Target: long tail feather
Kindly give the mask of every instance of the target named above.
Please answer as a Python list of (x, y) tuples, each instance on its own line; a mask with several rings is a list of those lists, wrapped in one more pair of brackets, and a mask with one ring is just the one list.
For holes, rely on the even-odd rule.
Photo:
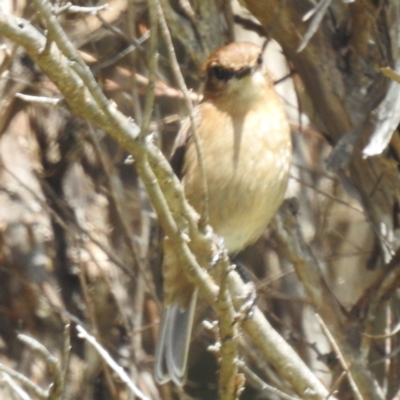
[(170, 380), (180, 386), (184, 385), (186, 378), (186, 367), (192, 328), (193, 324), (195, 307), (197, 298), (197, 291), (195, 291), (187, 308), (183, 311), (177, 303), (164, 308), (162, 317), (159, 336), (156, 350), (154, 372), (156, 381), (160, 384), (166, 383)]

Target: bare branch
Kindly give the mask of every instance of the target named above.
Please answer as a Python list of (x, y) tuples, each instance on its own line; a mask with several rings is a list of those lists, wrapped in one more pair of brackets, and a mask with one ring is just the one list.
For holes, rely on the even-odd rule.
[(42, 389), (25, 376), (22, 374), (8, 367), (1, 363), (0, 364), (0, 371), (8, 375), (21, 383), (29, 393), (37, 397), (41, 400), (48, 400), (48, 393)]
[(52, 376), (53, 382), (48, 391), (47, 400), (59, 400), (63, 391), (64, 387), (63, 375), (61, 370), (57, 359), (48, 351), (46, 347), (33, 338), (23, 334), (20, 334), (16, 337), (33, 351), (39, 354), (44, 360)]
[(261, 391), (265, 391), (267, 393), (278, 396), (280, 399), (285, 400), (301, 400), (297, 397), (294, 397), (289, 395), (274, 387), (268, 384), (262, 380), (251, 370), (242, 362), (240, 362), (239, 365), (240, 370), (245, 374), (247, 378), (251, 380), (253, 382), (257, 383)]
[[(186, 201), (180, 184), (161, 152), (151, 143), (143, 143), (137, 140), (138, 134), (138, 127), (115, 110), (94, 85), (93, 77), (87, 75), (87, 69), (81, 66), (81, 62), (65, 42), (66, 38), (56, 28), (57, 20), (48, 15), (45, 0), (35, 0), (44, 11), (50, 34), (56, 43), (66, 50), (66, 55), (76, 62), (72, 64), (59, 52), (53, 43), (46, 46), (46, 39), (26, 21), (21, 20), (4, 13), (0, 14), (0, 32), (25, 47), (31, 57), (58, 86), (73, 112), (87, 119), (110, 134), (122, 147), (133, 155), (137, 170), (143, 181), (159, 217), (160, 222), (165, 232), (174, 244), (177, 258), (188, 277), (193, 281), (210, 304), (216, 307), (219, 290), (217, 285), (202, 266), (207, 268), (215, 250), (213, 243), (211, 230), (207, 230), (205, 235), (201, 234), (197, 227), (197, 216)], [(265, 319), (264, 315), (256, 308), (253, 316), (244, 321), (243, 326), (266, 359), (270, 361), (283, 377), (288, 380), (298, 394), (313, 400), (323, 400), (328, 394), (327, 390), (292, 349)], [(235, 272), (231, 272), (228, 277), (230, 292), (236, 310), (240, 310), (244, 301), (246, 289)]]
[(118, 376), (127, 386), (132, 392), (136, 396), (142, 400), (151, 400), (141, 392), (135, 384), (130, 378), (122, 367), (115, 362), (109, 354), (98, 342), (95, 337), (89, 334), (81, 325), (77, 325), (77, 330), (80, 337), (85, 340), (93, 346), (101, 357)]
[(14, 96), (16, 97), (27, 102), (43, 104), (47, 104), (53, 106), (59, 106), (63, 105), (64, 101), (63, 99), (59, 99), (40, 96), (36, 96), (28, 95), (22, 93), (18, 93)]
[(370, 372), (358, 353), (350, 345), (344, 328), (345, 320), (345, 316), (342, 312), (341, 306), (328, 287), (323, 277), (317, 261), (311, 250), (305, 242), (295, 216), (297, 206), (291, 200), (287, 202), (282, 208), (276, 219), (277, 234), (281, 243), (284, 247), (284, 251), (288, 258), (295, 268), (296, 272), (314, 306), (326, 325), (340, 348), (344, 358), (361, 393), (364, 398), (370, 398), (365, 393), (373, 393), (377, 400), (383, 397), (378, 387), (373, 382)]
[(74, 6), (72, 3), (68, 2), (68, 3), (61, 7), (60, 7), (54, 11), (56, 16), (62, 13), (87, 13), (94, 14), (98, 12), (109, 8), (109, 4), (105, 4), (100, 6), (90, 7), (86, 7)]
[(30, 396), (19, 386), (17, 384), (11, 376), (4, 372), (0, 375), (0, 376), (2, 380), (3, 381), (9, 386), (11, 390), (17, 394), (22, 400), (32, 400)]
[(318, 4), (314, 7), (307, 13), (303, 16), (303, 21), (306, 21), (312, 17), (310, 25), (306, 33), (305, 34), (302, 42), (296, 51), (301, 52), (305, 48), (315, 33), (318, 29), (327, 10), (331, 3), (331, 0), (319, 0)]
[(145, 103), (145, 107), (141, 127), (141, 132), (140, 134), (142, 141), (148, 133), (149, 129), (154, 106), (155, 92), (155, 88), (157, 76), (158, 60), (158, 15), (156, 1), (154, 0), (150, 0), (149, 3), (150, 27), (150, 36), (148, 56), (148, 86), (146, 90)]
[[(220, 360), (219, 383), (219, 398), (222, 400), (229, 400), (238, 399), (244, 387), (244, 379), (238, 379), (238, 368), (239, 358), (238, 347), (239, 333), (238, 324), (236, 320), (235, 310), (233, 306), (229, 291), (227, 278), (231, 268), (230, 266), (226, 271), (222, 266), (221, 271), (220, 288), (217, 307), (219, 312), (218, 318), (220, 339)], [(226, 252), (223, 256), (225, 259), (224, 266), (229, 265), (229, 261)]]
[(339, 359), (343, 369), (346, 373), (348, 377), (349, 381), (354, 393), (358, 400), (362, 400), (364, 399), (361, 394), (352, 376), (351, 372), (347, 363), (339, 347), (331, 333), (326, 325), (320, 316), (316, 313), (316, 317), (323, 330), (336, 354)]

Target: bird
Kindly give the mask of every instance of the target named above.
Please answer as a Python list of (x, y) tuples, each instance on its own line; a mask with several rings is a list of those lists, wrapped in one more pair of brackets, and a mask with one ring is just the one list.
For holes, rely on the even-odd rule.
[[(190, 119), (185, 121), (178, 134), (170, 157), (171, 166), (182, 183), (187, 201), (200, 214), (207, 209), (209, 223), (217, 235), (222, 238), (229, 254), (234, 255), (257, 240), (282, 204), (286, 191), (292, 154), (291, 131), (284, 107), (271, 79), (263, 64), (263, 48), (251, 42), (233, 42), (213, 52), (203, 66), (205, 81), (203, 99), (194, 109), (198, 146), (192, 132)], [(164, 288), (163, 309), (155, 355), (154, 372), (156, 382), (162, 384), (171, 380), (179, 386), (185, 385), (188, 354), (197, 295), (197, 291), (186, 277), (176, 261), (170, 244), (167, 239), (164, 243), (163, 281)], [(207, 198), (207, 208), (203, 203)]]

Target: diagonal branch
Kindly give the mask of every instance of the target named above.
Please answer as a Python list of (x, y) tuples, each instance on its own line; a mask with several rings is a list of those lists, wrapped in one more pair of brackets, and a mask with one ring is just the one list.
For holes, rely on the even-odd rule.
[[(43, 71), (58, 87), (72, 112), (91, 122), (109, 134), (120, 145), (134, 157), (137, 170), (144, 184), (158, 216), (161, 225), (175, 247), (178, 259), (184, 271), (199, 289), (208, 302), (217, 308), (218, 302), (219, 288), (204, 267), (208, 267), (216, 248), (210, 228), (202, 235), (197, 226), (197, 216), (185, 199), (181, 185), (170, 166), (157, 147), (145, 140), (141, 140), (138, 127), (133, 121), (114, 109), (95, 85), (94, 79), (90, 72), (75, 56), (68, 44), (66, 48), (68, 57), (60, 50), (68, 40), (62, 30), (55, 28), (58, 23), (57, 18), (50, 18), (45, 8), (50, 6), (45, 0), (35, 0), (41, 10), (46, 21), (50, 38), (46, 38), (27, 21), (5, 13), (0, 13), (0, 33), (22, 46)], [(328, 391), (287, 343), (272, 327), (258, 308), (243, 324), (244, 329), (260, 349), (261, 353), (279, 372), (302, 398), (321, 400), (327, 397)], [(240, 310), (244, 302), (246, 289), (235, 271), (228, 274), (228, 287), (236, 310)], [(224, 270), (228, 270), (227, 262), (222, 261)]]
[(383, 392), (374, 381), (371, 373), (366, 367), (367, 363), (360, 352), (354, 349), (350, 342), (355, 342), (361, 334), (357, 321), (346, 319), (340, 304), (328, 287), (323, 276), (322, 272), (314, 255), (306, 243), (303, 237), (295, 215), (295, 209), (293, 202), (287, 201), (276, 219), (277, 235), (286, 255), (295, 268), (296, 272), (315, 308), (337, 343), (354, 380), (354, 384), (364, 399), (383, 399)]

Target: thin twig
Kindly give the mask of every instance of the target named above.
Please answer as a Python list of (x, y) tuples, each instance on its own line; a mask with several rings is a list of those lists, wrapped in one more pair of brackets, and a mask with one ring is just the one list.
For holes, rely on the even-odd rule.
[(389, 67), (382, 67), (384, 68), (380, 68), (381, 73), (386, 77), (397, 82), (398, 83), (400, 83), (400, 73), (399, 75), (396, 71)]
[[(102, 69), (109, 67), (115, 64), (123, 58), (129, 54), (135, 52), (138, 48), (137, 44), (131, 44), (123, 50), (119, 52), (112, 57), (109, 58), (105, 60), (102, 60), (97, 64), (93, 66), (92, 70), (94, 74)], [(149, 38), (149, 32), (144, 33), (138, 40), (137, 38), (137, 43), (141, 45), (142, 44)]]
[(341, 349), (341, 352), (346, 361), (347, 365), (351, 366), (351, 371), (359, 389), (363, 393), (374, 393), (377, 399), (381, 397), (381, 389), (375, 384), (364, 360), (360, 355), (349, 343), (343, 328), (346, 316), (340, 304), (329, 288), (322, 274), (321, 269), (315, 256), (306, 242), (303, 236), (296, 217), (296, 205), (293, 199), (286, 202), (274, 220), (278, 242), (282, 245), (282, 250), (287, 258), (294, 266), (297, 274), (314, 306), (329, 327), (330, 331)]
[[(382, 384), (382, 386), (384, 393), (388, 393), (389, 386), (390, 384), (389, 380), (391, 376), (391, 372), (392, 358), (388, 357), (385, 361), (384, 366), (384, 378)], [(390, 332), (392, 325), (392, 312), (390, 303), (388, 302), (385, 308), (386, 317), (386, 321), (385, 331)], [(385, 357), (391, 354), (393, 350), (392, 336), (390, 336), (385, 339), (384, 343), (384, 347)]]
[[(35, 199), (55, 220), (62, 228), (74, 238), (75, 238), (78, 233), (82, 236), (85, 236), (89, 239), (105, 253), (114, 264), (121, 268), (121, 270), (129, 276), (135, 278), (131, 270), (126, 267), (124, 263), (115, 256), (112, 251), (95, 238), (92, 235), (89, 231), (79, 225), (79, 223), (70, 215), (69, 221), (77, 231), (66, 224), (62, 216), (52, 208), (33, 190), (12, 171), (4, 165), (2, 165), (5, 171), (9, 174), (31, 194), (32, 194)], [(56, 203), (64, 213), (68, 215), (68, 211), (61, 202), (55, 195), (51, 187), (44, 180), (37, 176), (38, 179), (47, 195), (50, 195), (52, 200)]]
[(333, 336), (324, 322), (320, 315), (316, 313), (315, 315), (318, 322), (322, 330), (327, 338), (339, 360), (341, 365), (347, 376), (351, 387), (355, 395), (358, 400), (362, 400), (364, 399), (359, 390), (354, 380), (348, 364), (347, 363), (338, 345)]
[(274, 396), (278, 396), (281, 400), (301, 400), (297, 397), (293, 397), (270, 385), (265, 382), (248, 367), (242, 362), (240, 362), (239, 365), (240, 370), (247, 376), (252, 383), (256, 383), (258, 386), (257, 390), (266, 392)]
[(86, 14), (84, 13), (96, 14), (97, 12), (105, 10), (109, 8), (109, 4), (105, 4), (100, 6), (86, 7), (76, 6), (69, 2), (68, 3), (61, 7), (55, 9), (54, 11), (55, 15), (58, 15), (62, 13), (79, 13)]
[(60, 399), (64, 388), (64, 384), (62, 372), (59, 365), (58, 360), (49, 352), (47, 348), (40, 343), (35, 339), (29, 336), (22, 334), (20, 334), (16, 337), (33, 351), (38, 354), (43, 358), (52, 377), (53, 382), (48, 391), (47, 400), (56, 400)]
[(354, 206), (348, 202), (345, 201), (337, 197), (317, 188), (315, 185), (312, 185), (294, 175), (290, 175), (290, 179), (292, 179), (296, 181), (302, 185), (307, 187), (311, 189), (317, 193), (322, 195), (338, 203), (339, 204), (343, 205), (354, 211), (358, 212), (364, 215), (366, 215), (365, 211), (361, 208)]
[(77, 325), (77, 329), (79, 337), (85, 340), (93, 346), (101, 357), (118, 376), (137, 397), (143, 400), (151, 400), (143, 394), (129, 377), (123, 368), (115, 362), (109, 354), (98, 342), (95, 337), (89, 334), (81, 325)]
[(53, 106), (63, 106), (65, 103), (64, 99), (60, 99), (41, 96), (25, 95), (27, 94), (20, 93), (16, 93), (15, 97), (16, 97), (24, 101), (32, 103), (47, 104)]
[(383, 334), (373, 334), (363, 333), (363, 335), (374, 340), (377, 340), (389, 338), (397, 334), (400, 330), (400, 322), (395, 325), (395, 326), (391, 331)]
[(339, 376), (335, 381), (331, 388), (329, 393), (326, 399), (327, 400), (329, 400), (333, 395), (343, 380), (347, 375), (347, 371), (342, 371), (342, 372)]
[(158, 14), (155, 0), (149, 0), (148, 4), (150, 20), (150, 35), (148, 55), (148, 85), (146, 90), (145, 105), (141, 126), (140, 139), (145, 139), (148, 134), (152, 115), (153, 114), (155, 95), (155, 88), (157, 76), (158, 60)]
[[(63, 347), (62, 370), (62, 375), (64, 383), (67, 382), (71, 353), (71, 348), (72, 350), (70, 338), (71, 336), (71, 326), (69, 323), (65, 325), (64, 329), (64, 333), (63, 337), (64, 337)], [(63, 394), (63, 399), (64, 397), (65, 391)]]
[(203, 159), (201, 144), (200, 140), (197, 134), (197, 122), (194, 111), (193, 105), (190, 98), (190, 94), (187, 88), (177, 60), (176, 54), (164, 14), (163, 8), (159, 0), (153, 0), (156, 2), (161, 30), (161, 32), (166, 43), (171, 67), (179, 88), (183, 94), (187, 110), (189, 114), (190, 128), (195, 143), (202, 183), (202, 190), (201, 194), (202, 198), (202, 208), (200, 225), (203, 230), (208, 223), (208, 201), (209, 203), (208, 193), (207, 178), (205, 174), (204, 157)]
[[(99, 106), (106, 112), (109, 107), (107, 99), (101, 91), (88, 67), (81, 57), (77, 50), (68, 39), (56, 17), (52, 11), (51, 6), (47, 0), (34, 0), (35, 5), (38, 10), (46, 22), (48, 33), (46, 47), (48, 47), (50, 42), (54, 41), (62, 52), (70, 61), (70, 67), (75, 71), (85, 84), (94, 98), (97, 100)], [(46, 48), (42, 51), (48, 51), (48, 49)]]
[[(90, 323), (91, 329), (96, 336), (100, 336), (100, 334), (98, 326), (96, 309), (94, 300), (87, 281), (87, 272), (84, 268), (84, 263), (79, 259), (79, 264), (78, 275), (84, 301), (86, 308), (86, 315)], [(105, 379), (106, 384), (110, 393), (111, 397), (115, 398), (117, 394), (116, 388), (114, 383), (109, 369), (104, 359), (100, 357), (100, 362), (103, 368)], [(86, 373), (92, 374), (96, 373), (91, 368), (87, 368)], [(90, 357), (92, 363), (97, 364), (98, 360), (95, 358)], [(93, 376), (90, 377), (92, 380)]]
[[(157, 296), (154, 295), (154, 286), (147, 276), (147, 266), (143, 263), (137, 243), (134, 238), (136, 237), (124, 216), (126, 211), (123, 208), (119, 197), (115, 188), (115, 178), (112, 174), (113, 170), (112, 164), (104, 151), (102, 151), (99, 141), (91, 127), (88, 128), (88, 137), (93, 147), (102, 169), (107, 182), (109, 198), (112, 206), (115, 210), (121, 226), (125, 242), (128, 248), (134, 264), (139, 268), (140, 272), (144, 277), (144, 283), (149, 293), (153, 295), (154, 300), (157, 302)], [(136, 278), (136, 272), (131, 267), (131, 272)]]
[(33, 382), (28, 378), (22, 374), (8, 367), (1, 363), (0, 364), (0, 371), (7, 374), (13, 378), (21, 383), (30, 394), (35, 396), (39, 398), (41, 400), (48, 400), (48, 392), (42, 389)]
[(3, 371), (0, 375), (0, 381), (1, 383), (5, 382), (10, 388), (10, 389), (18, 395), (21, 400), (32, 400), (32, 398), (19, 386), (18, 385), (10, 375), (4, 372)]
[(303, 20), (304, 21), (308, 20), (309, 18), (313, 17), (311, 22), (305, 34), (302, 42), (298, 48), (296, 52), (301, 52), (307, 45), (318, 29), (327, 10), (332, 0), (320, 0), (318, 4), (308, 12), (304, 15)]

